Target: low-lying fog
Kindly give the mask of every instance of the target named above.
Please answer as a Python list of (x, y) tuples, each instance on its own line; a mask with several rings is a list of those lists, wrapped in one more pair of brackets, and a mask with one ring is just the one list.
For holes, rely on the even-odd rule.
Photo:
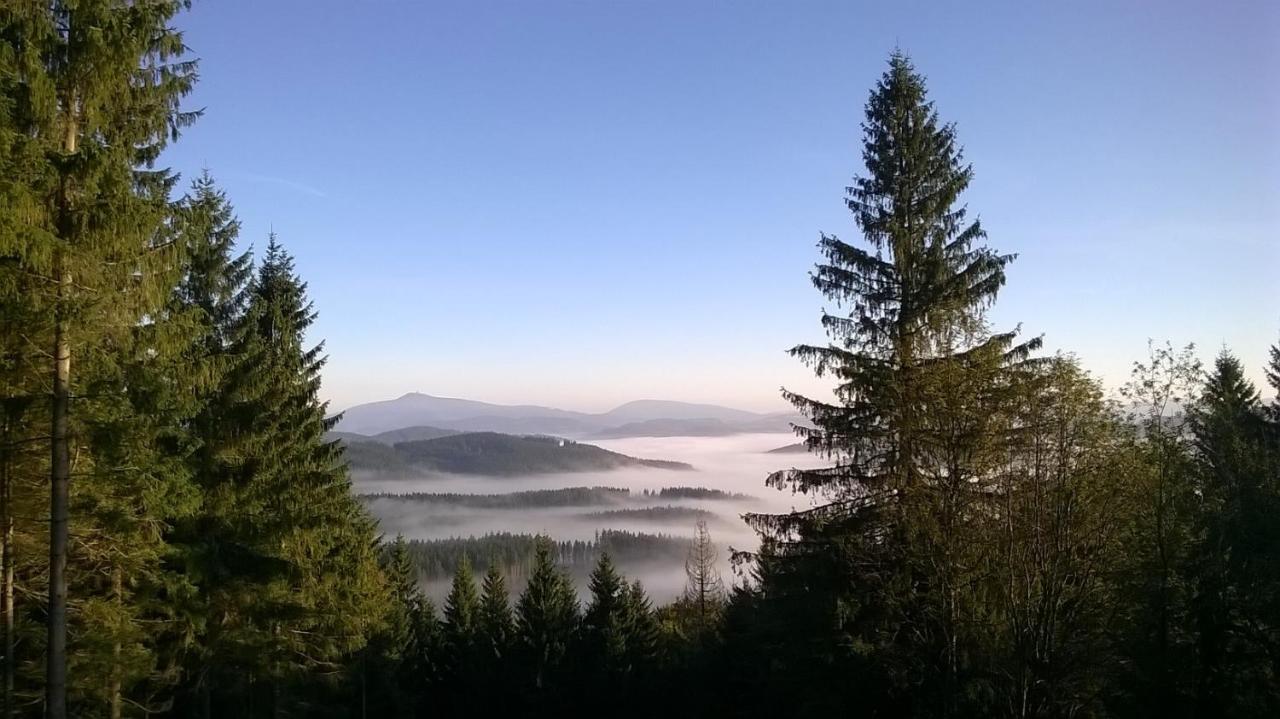
[[(642, 517), (600, 513), (612, 510), (673, 506), (704, 509), (710, 535), (720, 549), (721, 570), (727, 588), (733, 579), (729, 566), (729, 548), (754, 549), (758, 539), (739, 517), (743, 512), (779, 512), (810, 505), (807, 497), (765, 487), (765, 477), (772, 471), (785, 468), (822, 466), (823, 460), (801, 453), (767, 454), (768, 450), (796, 442), (791, 434), (750, 434), (725, 437), (650, 437), (601, 440), (588, 443), (635, 457), (682, 461), (693, 465), (694, 471), (642, 469), (503, 477), (445, 475), (428, 478), (355, 478), (355, 492), (362, 494), (456, 493), (461, 494), (503, 494), (522, 491), (589, 486), (615, 487), (631, 490), (630, 499), (607, 505), (505, 508), (479, 508), (401, 500), (385, 496), (368, 502), (387, 537), (403, 534), (407, 539), (431, 540), (505, 532), (547, 535), (557, 540), (592, 540), (602, 528), (691, 538), (696, 518), (691, 512), (654, 512)], [(684, 586), (684, 569), (680, 562), (619, 562), (621, 570), (643, 582), (656, 603), (675, 599)], [(714, 499), (704, 500), (643, 497), (643, 491), (677, 486), (701, 487), (748, 495), (753, 499)], [(427, 588), (437, 597), (445, 591), (442, 581), (432, 581)], [(579, 592), (585, 592), (585, 584), (579, 579)]]

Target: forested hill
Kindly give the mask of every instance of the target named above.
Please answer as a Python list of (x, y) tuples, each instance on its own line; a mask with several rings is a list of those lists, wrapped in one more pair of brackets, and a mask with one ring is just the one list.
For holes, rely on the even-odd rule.
[(356, 473), (400, 474), (448, 473), (493, 476), (551, 473), (601, 471), (638, 467), (669, 470), (692, 470), (693, 466), (680, 462), (636, 458), (590, 445), (552, 437), (511, 435), (488, 432), (476, 432), (387, 445), (380, 442), (346, 440), (348, 465)]

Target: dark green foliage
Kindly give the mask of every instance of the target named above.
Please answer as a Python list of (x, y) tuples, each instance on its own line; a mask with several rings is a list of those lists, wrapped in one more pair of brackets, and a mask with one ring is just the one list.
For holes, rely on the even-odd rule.
[(599, 531), (596, 541), (567, 541), (555, 542), (531, 535), (502, 533), (485, 535), (480, 537), (437, 540), (414, 540), (407, 543), (407, 550), (424, 578), (428, 580), (451, 576), (463, 561), (479, 562), (488, 560), (502, 568), (507, 577), (523, 579), (532, 575), (537, 565), (537, 549), (540, 544), (547, 544), (555, 562), (577, 575), (584, 575), (594, 566), (600, 556), (606, 552), (622, 561), (678, 562), (684, 558), (688, 542), (682, 538), (616, 530)]
[(693, 468), (684, 463), (658, 460), (638, 459), (590, 445), (552, 437), (511, 435), (488, 432), (477, 432), (448, 435), (424, 440), (395, 443), (390, 452), (361, 444), (360, 451), (348, 458), (353, 471), (390, 472), (397, 466), (406, 466), (417, 472), (430, 472), (500, 476), (546, 473), (601, 471), (630, 467), (643, 467), (674, 470), (688, 470)]
[(509, 601), (508, 591), (502, 573), (496, 563), (491, 563), (483, 580), (478, 620), (478, 637), (481, 650), (487, 661), (498, 664), (509, 655), (515, 631), (514, 618)]
[(712, 519), (716, 516), (711, 511), (696, 507), (666, 505), (640, 508), (622, 509), (585, 513), (579, 516), (588, 519), (605, 521), (620, 520), (661, 521), (687, 521)]
[(1190, 416), (1196, 451), (1199, 506), (1197, 528), (1199, 546), (1193, 559), (1194, 594), (1192, 603), (1195, 620), (1197, 661), (1196, 710), (1199, 715), (1270, 716), (1280, 712), (1280, 682), (1267, 660), (1278, 646), (1271, 627), (1279, 626), (1280, 574), (1280, 489), (1273, 470), (1274, 450), (1268, 451), (1269, 434), (1258, 392), (1245, 378), (1243, 364), (1225, 351), (1218, 359)]
[(580, 507), (634, 503), (645, 503), (655, 500), (669, 501), (682, 499), (711, 500), (752, 500), (748, 495), (698, 487), (673, 487), (656, 490), (643, 490), (634, 496), (629, 489), (595, 486), (521, 491), (498, 494), (421, 493), (377, 493), (360, 495), (367, 500), (392, 499), (397, 501), (492, 509), (512, 509), (554, 507)]
[[(917, 711), (958, 712), (971, 670), (960, 648), (977, 625), (979, 547), (968, 521), (992, 495), (981, 486), (1000, 455), (999, 401), (1014, 364), (1024, 359), (1039, 341), (1015, 345), (1015, 333), (990, 334), (983, 314), (1005, 282), (1004, 267), (1013, 259), (978, 244), (986, 235), (958, 201), (973, 176), (956, 143), (954, 127), (942, 123), (925, 93), (924, 81), (904, 55), (895, 53), (866, 106), (863, 146), (867, 174), (856, 178), (846, 201), (865, 239), (861, 248), (824, 234), (819, 246), (824, 258), (812, 275), (814, 286), (849, 313), (823, 315), (822, 322), (832, 342), (825, 346), (798, 345), (791, 353), (838, 383), (834, 404), (783, 393), (815, 426), (797, 429), (809, 448), (836, 461), (828, 469), (780, 471), (769, 478), (770, 485), (815, 495), (821, 506), (787, 515), (752, 515), (779, 564), (779, 585), (769, 593), (800, 592), (823, 597), (815, 610), (826, 616), (816, 643), (827, 637), (819, 661), (856, 662), (860, 653), (874, 653), (878, 665), (893, 678), (881, 689)], [(938, 702), (928, 710), (920, 702)]]
[(631, 497), (630, 490), (610, 487), (570, 487), (572, 488), (535, 490), (495, 494), (420, 493), (406, 494), (369, 494), (361, 496), (369, 500), (392, 499), (397, 501), (490, 509), (511, 509), (611, 505), (626, 501)]
[(544, 540), (537, 543), (533, 568), (528, 582), (515, 607), (517, 651), (521, 669), (519, 678), (530, 704), (542, 707), (553, 706), (562, 702), (571, 686), (566, 675), (568, 651), (575, 639), (579, 607), (573, 587), (567, 576), (554, 564), (552, 543)]

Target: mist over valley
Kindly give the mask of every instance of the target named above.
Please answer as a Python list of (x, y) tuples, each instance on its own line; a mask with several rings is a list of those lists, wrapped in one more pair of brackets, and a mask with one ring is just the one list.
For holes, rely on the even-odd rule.
[[(636, 537), (622, 548), (615, 535), (607, 551), (625, 574), (642, 582), (655, 601), (671, 601), (685, 589), (684, 555), (698, 519), (705, 521), (719, 553), (718, 567), (727, 583), (734, 577), (729, 561), (731, 550), (754, 550), (759, 539), (740, 517), (746, 512), (781, 512), (810, 505), (807, 497), (765, 487), (769, 472), (792, 467), (820, 467), (821, 459), (801, 453), (781, 457), (769, 451), (794, 442), (793, 434), (770, 432), (721, 436), (633, 437), (593, 440), (589, 444), (548, 438), (512, 437), (518, 447), (528, 440), (558, 451), (574, 448), (628, 458), (653, 458), (685, 469), (674, 471), (656, 463), (619, 462), (606, 469), (503, 473), (499, 475), (435, 471), (406, 466), (403, 472), (362, 470), (353, 462), (354, 490), (379, 522), (385, 537), (404, 536), (412, 545), (427, 592), (437, 600), (445, 594), (456, 560), (464, 553), (480, 572), (493, 559), (505, 565), (513, 593), (522, 588), (522, 568), (532, 554), (532, 536), (544, 535), (560, 543), (598, 544), (602, 534), (621, 532)], [(580, 545), (576, 553), (565, 547), (559, 562), (573, 574), (585, 577), (599, 550)]]

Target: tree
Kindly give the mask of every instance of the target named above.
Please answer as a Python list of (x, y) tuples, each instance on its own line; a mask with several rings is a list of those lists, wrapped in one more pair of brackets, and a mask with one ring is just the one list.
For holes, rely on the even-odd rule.
[(723, 607), (725, 596), (724, 586), (717, 566), (719, 559), (718, 550), (711, 539), (705, 520), (698, 520), (695, 526), (695, 533), (689, 547), (685, 562), (686, 585), (683, 599), (693, 613), (693, 633), (701, 637), (714, 626)]
[(627, 668), (627, 643), (629, 631), (626, 605), (628, 588), (624, 579), (617, 573), (608, 554), (602, 553), (589, 578), (589, 589), (591, 598), (584, 612), (581, 628), (581, 642), (583, 649), (584, 670), (595, 677), (594, 681), (611, 686)]
[(8, 6), (3, 12), (4, 38), (16, 83), (7, 84), (8, 120), (18, 126), (5, 136), (23, 176), (9, 188), (16, 188), (13, 221), (6, 221), (0, 239), (0, 255), (12, 258), (24, 273), (41, 279), (31, 299), (45, 317), (34, 340), (49, 347), (50, 403), (50, 515), (48, 628), (46, 654), (46, 713), (53, 719), (67, 717), (67, 567), (75, 413), (72, 362), (114, 334), (117, 338), (159, 305), (168, 293), (167, 270), (173, 267), (174, 246), (157, 241), (157, 232), (168, 213), (169, 172), (148, 170), (168, 140), (195, 117), (179, 110), (179, 101), (193, 87), (195, 64), (179, 60), (184, 50), (181, 34), (171, 29), (168, 22), (187, 4), (181, 0), (133, 3), (98, 0)]
[(1079, 712), (1102, 713), (1097, 699), (1118, 665), (1111, 638), (1127, 629), (1118, 621), (1112, 579), (1125, 569), (1119, 540), (1130, 519), (1131, 502), (1126, 486), (1141, 473), (1141, 458), (1134, 455), (1129, 431), (1103, 397), (1102, 387), (1070, 358), (1060, 357), (1025, 370), (1009, 419), (1015, 428), (1007, 466), (995, 489), (999, 510), (989, 532), (998, 549), (990, 556), (992, 601), (985, 609), (995, 630), (992, 644), (981, 649), (991, 655), (989, 668), (998, 708), (1013, 717), (1064, 716)]
[(415, 686), (428, 682), (428, 677), (416, 675), (417, 654), (423, 649), (418, 646), (416, 629), (425, 600), (418, 585), (417, 574), (403, 537), (398, 535), (383, 554), (383, 567), (390, 596), (387, 605), (387, 615), (380, 630), (374, 635), (360, 657), (359, 680), (360, 716), (413, 717), (414, 703)]
[(477, 621), (478, 639), (483, 654), (492, 666), (500, 664), (509, 652), (511, 642), (515, 631), (514, 618), (510, 607), (507, 587), (498, 565), (491, 561), (483, 581)]
[(861, 248), (824, 234), (819, 244), (824, 259), (812, 276), (814, 285), (831, 300), (850, 308), (847, 317), (823, 313), (822, 322), (832, 343), (796, 346), (790, 352), (837, 382), (834, 404), (783, 391), (814, 426), (796, 428), (810, 450), (835, 459), (835, 465), (819, 470), (787, 470), (770, 475), (769, 485), (813, 495), (816, 507), (786, 514), (749, 516), (777, 561), (792, 565), (773, 576), (794, 579), (794, 591), (827, 598), (824, 613), (835, 627), (821, 656), (855, 659), (848, 648), (875, 653), (875, 668), (887, 681), (874, 683), (909, 706), (931, 706), (941, 715), (957, 714), (971, 668), (964, 666), (967, 642), (975, 640), (982, 546), (974, 537), (1004, 441), (997, 419), (1016, 364), (1026, 359), (1040, 340), (1016, 344), (1016, 331), (991, 335), (984, 316), (1005, 281), (1005, 268), (1014, 258), (979, 245), (986, 233), (958, 201), (973, 176), (957, 145), (954, 126), (943, 124), (926, 96), (925, 83), (906, 56), (896, 51), (866, 106), (862, 152), (868, 174), (855, 179), (846, 199), (866, 242)]
[(1192, 604), (1195, 617), (1198, 675), (1196, 686), (1198, 715), (1267, 716), (1280, 711), (1276, 698), (1280, 687), (1266, 667), (1269, 647), (1268, 627), (1275, 624), (1274, 598), (1280, 595), (1280, 578), (1275, 559), (1280, 550), (1280, 493), (1268, 472), (1267, 431), (1259, 393), (1244, 376), (1244, 368), (1236, 357), (1225, 351), (1219, 355), (1190, 414), (1197, 466), (1197, 547), (1192, 570), (1195, 588)]
[(1183, 410), (1198, 392), (1203, 372), (1191, 345), (1179, 350), (1151, 343), (1147, 362), (1135, 362), (1129, 383), (1121, 391), (1133, 407), (1128, 420), (1140, 433), (1135, 450), (1140, 456), (1140, 471), (1133, 476), (1131, 518), (1120, 540), (1128, 565), (1118, 574), (1117, 589), (1129, 631), (1121, 635), (1122, 669), (1112, 683), (1117, 695), (1111, 701), (1123, 712), (1151, 711), (1166, 716), (1184, 715), (1192, 704), (1185, 690), (1195, 683), (1189, 671), (1195, 660), (1188, 620), (1191, 588), (1187, 572), (1194, 542), (1195, 492), (1191, 448)]
[(516, 638), (529, 687), (533, 690), (532, 702), (548, 701), (547, 694), (559, 689), (557, 683), (577, 627), (579, 607), (571, 582), (554, 563), (549, 540), (541, 538), (535, 550), (534, 565), (525, 589), (521, 594), (515, 607), (516, 623)]
[(470, 563), (464, 557), (454, 576), (451, 588), (445, 602), (443, 632), (445, 648), (450, 662), (448, 669), (450, 680), (461, 693), (459, 701), (466, 701), (470, 694), (470, 684), (476, 677), (476, 665), (480, 607)]

